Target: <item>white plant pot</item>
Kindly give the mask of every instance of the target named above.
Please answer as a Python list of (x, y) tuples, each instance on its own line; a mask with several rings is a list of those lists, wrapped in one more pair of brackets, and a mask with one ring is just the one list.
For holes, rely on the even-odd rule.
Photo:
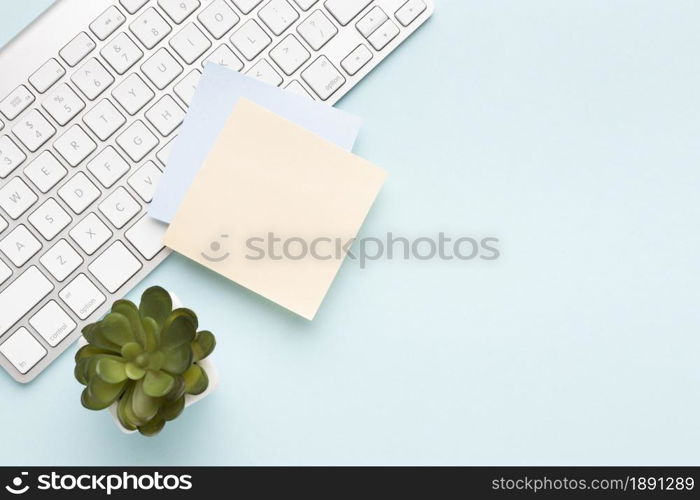
[[(185, 394), (185, 409), (190, 406), (200, 401), (212, 393), (216, 389), (219, 384), (220, 380), (218, 373), (214, 364), (211, 360), (212, 355), (197, 363), (206, 373), (209, 380), (208, 388), (202, 393), (198, 395)], [(119, 420), (117, 412), (118, 402), (116, 402), (108, 408), (108, 409), (115, 423), (124, 434), (134, 434), (138, 432), (137, 430), (130, 430), (124, 427)], [(173, 309), (183, 307), (183, 305), (177, 296), (171, 292), (168, 292), (171, 297), (173, 305)], [(88, 343), (81, 335), (78, 346), (82, 347)]]

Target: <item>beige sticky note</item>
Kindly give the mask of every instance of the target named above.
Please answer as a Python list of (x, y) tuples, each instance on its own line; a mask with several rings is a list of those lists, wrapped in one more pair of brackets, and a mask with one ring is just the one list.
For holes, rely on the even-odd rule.
[(165, 236), (167, 246), (241, 285), (308, 319), (313, 319), (344, 259), (348, 241), (356, 237), (386, 177), (383, 170), (249, 101), (241, 100), (236, 106), (180, 207)]

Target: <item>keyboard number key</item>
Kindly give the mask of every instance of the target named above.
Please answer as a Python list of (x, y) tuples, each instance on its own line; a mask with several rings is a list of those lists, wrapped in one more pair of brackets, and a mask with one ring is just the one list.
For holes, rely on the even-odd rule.
[(114, 82), (114, 78), (102, 65), (97, 59), (92, 58), (71, 76), (71, 80), (86, 97), (90, 100), (94, 100)]
[(125, 33), (121, 33), (103, 47), (100, 53), (108, 63), (118, 74), (122, 75), (137, 62), (143, 57), (143, 53), (129, 37)]
[(331, 97), (347, 80), (342, 75), (325, 56), (321, 56), (305, 70), (301, 74), (303, 79), (313, 90), (324, 101)]
[(47, 355), (47, 351), (30, 333), (26, 328), (22, 327), (9, 337), (0, 347), (0, 353), (22, 374), (26, 374), (42, 359)]
[(29, 323), (34, 329), (50, 346), (55, 347), (73, 331), (74, 331), (77, 325), (70, 317), (55, 301), (51, 300), (29, 319)]
[(56, 133), (56, 130), (35, 108), (22, 117), (18, 123), (13, 127), (12, 132), (29, 151), (35, 152)]
[(69, 86), (64, 83), (57, 87), (53, 94), (43, 101), (42, 106), (61, 126), (65, 125), (85, 108), (85, 104)]
[(151, 7), (146, 10), (133, 22), (129, 26), (130, 30), (135, 36), (147, 49), (151, 49), (173, 30), (169, 25), (154, 8)]
[(88, 318), (101, 304), (105, 302), (105, 297), (99, 290), (84, 274), (80, 274), (69, 284), (64, 289), (59, 292), (59, 296), (72, 311), (82, 320)]
[(0, 102), (0, 111), (8, 120), (12, 120), (15, 118), (31, 104), (35, 101), (35, 97), (24, 85), (20, 85), (1, 101)]
[(55, 279), (60, 282), (64, 280), (83, 263), (83, 260), (76, 250), (71, 247), (69, 243), (62, 239), (50, 249), (40, 258), (40, 262)]
[(26, 155), (20, 150), (8, 136), (2, 136), (0, 139), (0, 178), (5, 178), (26, 159)]
[(196, 10), (200, 5), (199, 0), (158, 0), (158, 4), (176, 24), (180, 24)]

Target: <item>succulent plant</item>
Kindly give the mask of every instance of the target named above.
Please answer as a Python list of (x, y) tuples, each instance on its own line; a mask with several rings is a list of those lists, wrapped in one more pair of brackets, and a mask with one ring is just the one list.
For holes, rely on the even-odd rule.
[(103, 410), (118, 401), (118, 419), (126, 429), (137, 430), (144, 435), (151, 436), (161, 431), (166, 422), (176, 419), (183, 411), (187, 394), (196, 395), (206, 391), (209, 382), (206, 372), (197, 364), (214, 350), (216, 342), (214, 335), (208, 331), (197, 331), (198, 319), (194, 312), (186, 308), (172, 309), (172, 299), (167, 291), (159, 287), (151, 287), (143, 293), (139, 307), (127, 300), (120, 300), (114, 303), (110, 312), (100, 321), (86, 326), (81, 332), (88, 343), (78, 351), (75, 357), (75, 377), (85, 388), (80, 399), (84, 407), (91, 410)]

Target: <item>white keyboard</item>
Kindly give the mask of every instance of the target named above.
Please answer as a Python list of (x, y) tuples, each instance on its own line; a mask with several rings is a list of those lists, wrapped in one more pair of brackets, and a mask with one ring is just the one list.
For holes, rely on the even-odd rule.
[(335, 103), (433, 14), (432, 0), (61, 0), (0, 53), (0, 243), (0, 365), (19, 382), (30, 382), (79, 336), (83, 325), (94, 321), (168, 255), (161, 242), (165, 227), (145, 214), (167, 159), (169, 148), (184, 117), (205, 62), (212, 61), (316, 100)]

